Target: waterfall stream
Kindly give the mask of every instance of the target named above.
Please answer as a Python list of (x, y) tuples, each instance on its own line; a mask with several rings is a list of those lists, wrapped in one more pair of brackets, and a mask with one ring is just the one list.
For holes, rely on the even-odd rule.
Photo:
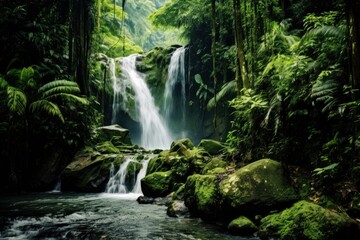
[[(172, 129), (176, 138), (181, 138), (185, 137), (185, 128), (186, 116), (185, 112), (186, 108), (186, 93), (185, 89), (186, 83), (185, 60), (185, 56), (186, 48), (180, 47), (172, 54), (168, 70), (168, 74), (164, 94), (164, 104), (163, 106), (164, 116), (168, 126), (174, 126), (174, 121), (177, 122), (178, 129)], [(177, 90), (178, 93), (176, 95), (177, 99), (175, 101), (174, 96)]]
[(142, 160), (142, 167), (136, 176), (134, 172), (131, 174), (135, 177), (132, 180), (130, 185), (126, 183), (127, 176), (132, 173), (129, 173), (130, 170), (135, 171), (134, 166), (133, 168), (129, 167), (129, 163), (137, 163), (133, 156), (127, 156), (124, 163), (121, 164), (119, 169), (115, 174), (115, 169), (113, 163), (110, 169), (110, 177), (105, 190), (106, 193), (122, 193), (120, 194), (132, 193), (142, 195), (141, 186), (141, 179), (145, 177), (149, 160), (150, 159)]
[[(136, 70), (136, 58), (139, 56), (135, 54), (127, 57), (116, 59), (120, 61), (122, 73), (121, 77), (117, 79), (115, 72), (115, 68), (112, 72), (110, 64), (110, 72), (112, 76), (114, 91), (113, 115), (112, 119), (118, 119), (116, 114), (120, 109), (119, 101), (121, 95), (122, 99), (122, 104), (126, 104), (130, 100), (127, 88), (131, 87), (134, 94), (134, 98), (136, 111), (136, 117), (140, 124), (141, 130), (140, 142), (138, 144), (147, 149), (157, 149), (155, 148), (165, 149), (169, 148), (172, 141), (169, 130), (167, 128), (160, 114), (158, 109), (155, 105), (154, 100), (142, 74)], [(125, 110), (126, 110), (126, 106), (120, 106)]]

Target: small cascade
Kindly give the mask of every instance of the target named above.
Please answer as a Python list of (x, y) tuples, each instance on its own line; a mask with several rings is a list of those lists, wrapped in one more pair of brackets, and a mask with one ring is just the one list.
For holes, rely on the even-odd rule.
[[(127, 57), (121, 58), (119, 59), (121, 64), (122, 71), (122, 75), (120, 80), (124, 84), (129, 83), (134, 92), (137, 112), (137, 117), (139, 121), (141, 128), (141, 136), (140, 145), (145, 148), (150, 149), (154, 149), (159, 148), (164, 149), (169, 148), (172, 141), (170, 134), (162, 118), (159, 113), (158, 109), (155, 105), (154, 100), (142, 74), (136, 70), (136, 58), (139, 56), (135, 54)], [(126, 99), (126, 90), (117, 91)]]
[[(177, 122), (179, 129), (176, 134), (176, 138), (180, 138), (184, 137), (185, 133), (184, 131), (185, 127), (186, 117), (186, 93), (185, 89), (186, 85), (185, 59), (186, 48), (182, 47), (176, 49), (171, 58), (169, 66), (167, 79), (165, 87), (164, 96), (164, 102), (163, 109), (165, 118), (168, 125), (172, 124), (173, 126), (174, 121)], [(174, 95), (178, 99), (174, 100)]]
[(129, 164), (133, 162), (133, 163), (138, 162), (132, 158), (134, 157), (132, 157), (128, 156), (125, 161), (126, 162), (122, 163), (118, 171), (115, 174), (115, 168), (113, 164), (111, 165), (110, 172), (110, 177), (105, 190), (106, 193), (113, 193), (128, 194), (126, 193), (142, 194), (141, 187), (141, 179), (145, 177), (149, 159), (145, 160), (142, 161), (142, 167), (139, 172), (134, 178), (132, 182), (134, 186), (127, 186), (126, 179), (128, 174), (128, 168)]
[(56, 193), (61, 192), (61, 180), (59, 176), (58, 179), (55, 185), (53, 190), (50, 192), (52, 192)]

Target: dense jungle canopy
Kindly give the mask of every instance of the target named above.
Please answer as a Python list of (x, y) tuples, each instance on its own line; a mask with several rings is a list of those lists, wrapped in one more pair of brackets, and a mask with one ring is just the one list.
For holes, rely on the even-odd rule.
[(354, 219), (360, 217), (360, 125), (360, 2), (356, 0), (202, 0), (35, 0), (1, 0), (0, 8), (0, 192), (41, 191), (49, 189), (77, 151), (91, 144), (92, 135), (95, 128), (110, 124), (111, 104), (114, 95), (109, 77), (109, 66), (104, 59), (123, 57), (138, 53), (145, 63), (139, 67), (145, 73), (156, 103), (164, 101), (158, 96), (165, 82), (171, 53), (179, 46), (186, 47), (186, 122), (194, 142), (209, 138), (222, 142), (226, 147), (225, 158), (235, 169), (263, 158), (277, 159), (295, 183), (305, 176), (307, 188), (300, 194), (316, 202), (323, 202), (326, 196), (350, 211)]

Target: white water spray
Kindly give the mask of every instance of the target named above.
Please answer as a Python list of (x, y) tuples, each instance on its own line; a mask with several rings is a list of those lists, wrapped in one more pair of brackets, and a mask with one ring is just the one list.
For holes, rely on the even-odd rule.
[[(129, 173), (129, 165), (131, 163), (136, 163), (137, 161), (132, 158), (133, 157), (128, 156), (125, 161), (126, 162), (122, 163), (118, 171), (115, 174), (115, 169), (113, 163), (110, 169), (110, 177), (105, 190), (106, 193), (115, 193), (128, 194), (126, 193), (142, 194), (141, 187), (141, 179), (145, 177), (149, 160), (150, 159), (144, 160), (142, 162), (142, 167), (136, 176), (134, 180), (135, 184), (132, 186), (127, 186), (126, 183), (126, 178)], [(133, 170), (135, 169), (130, 169), (131, 170), (135, 171)]]

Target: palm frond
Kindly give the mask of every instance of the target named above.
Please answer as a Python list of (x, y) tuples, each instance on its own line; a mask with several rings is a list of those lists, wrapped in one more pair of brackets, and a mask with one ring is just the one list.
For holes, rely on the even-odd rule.
[(7, 89), (7, 104), (9, 108), (10, 112), (18, 114), (20, 116), (21, 116), (25, 113), (27, 102), (27, 98), (25, 94), (19, 89), (14, 87), (8, 86)]
[[(226, 99), (230, 100), (227, 98), (235, 97), (237, 90), (237, 84), (235, 80), (234, 80), (224, 84), (224, 85), (220, 91), (216, 94), (216, 99), (217, 101), (221, 101), (225, 99)], [(210, 110), (214, 108), (215, 106), (215, 97), (214, 97), (210, 99), (207, 105), (207, 109)]]
[(49, 115), (55, 117), (59, 118), (61, 121), (62, 122), (64, 123), (64, 118), (58, 106), (50, 101), (42, 99), (34, 102), (30, 105), (30, 109), (33, 113), (38, 112), (44, 112)]
[(79, 94), (80, 92), (80, 91), (79, 87), (75, 86), (59, 86), (52, 88), (42, 93), (42, 97), (45, 98), (47, 98), (57, 94), (65, 93), (72, 94)]

